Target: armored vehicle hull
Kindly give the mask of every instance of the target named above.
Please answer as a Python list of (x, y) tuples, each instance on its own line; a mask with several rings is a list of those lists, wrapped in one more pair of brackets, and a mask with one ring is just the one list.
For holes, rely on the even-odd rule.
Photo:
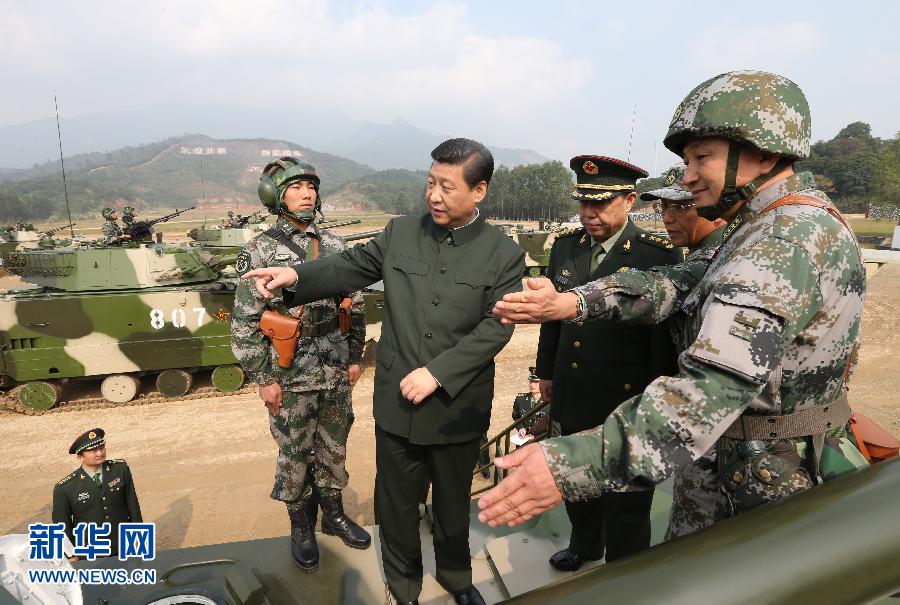
[(106, 403), (126, 403), (139, 395), (141, 378), (150, 374), (161, 397), (180, 397), (190, 392), (195, 371), (213, 368), (212, 385), (219, 391), (232, 392), (243, 386), (243, 374), (230, 350), (230, 321), (236, 278), (223, 276), (223, 270), (234, 258), (193, 248), (161, 245), (141, 246), (82, 246), (18, 251), (4, 256), (6, 267), (34, 287), (0, 293), (0, 383), (7, 391), (2, 400), (6, 407), (30, 413), (43, 413), (58, 405), (73, 379), (102, 379), (100, 390)]

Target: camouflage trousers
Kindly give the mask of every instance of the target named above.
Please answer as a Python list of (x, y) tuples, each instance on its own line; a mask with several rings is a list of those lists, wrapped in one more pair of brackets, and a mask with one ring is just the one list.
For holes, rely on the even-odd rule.
[[(691, 533), (710, 525), (715, 521), (730, 517), (779, 500), (814, 486), (818, 480), (827, 481), (850, 471), (865, 467), (867, 463), (851, 439), (845, 426), (822, 435), (791, 440), (763, 441), (740, 441), (723, 438), (708, 452), (692, 464), (679, 470), (674, 476), (673, 501), (665, 540)], [(812, 476), (809, 459), (815, 460), (817, 479)]]
[(302, 392), (284, 391), (281, 412), (277, 415), (269, 415), (271, 432), (279, 448), (274, 484), (271, 498), (286, 502), (294, 502), (308, 494), (307, 477), (311, 478), (319, 490), (341, 490), (347, 485), (349, 477), (345, 467), (347, 438), (354, 419), (349, 383), (344, 379), (334, 389)]

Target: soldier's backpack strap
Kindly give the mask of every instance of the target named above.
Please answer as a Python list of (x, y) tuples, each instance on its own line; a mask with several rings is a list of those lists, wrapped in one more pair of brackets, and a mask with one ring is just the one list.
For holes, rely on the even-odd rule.
[[(289, 237), (283, 230), (274, 227), (265, 231), (264, 234), (277, 241), (292, 251), (298, 256), (300, 261), (307, 261), (307, 252)], [(319, 239), (316, 237), (312, 237), (312, 257), (308, 260), (315, 260), (318, 258), (319, 246)], [(292, 307), (294, 293), (288, 290), (284, 290), (282, 295), (285, 303), (288, 307)], [(302, 310), (302, 307), (297, 312), (297, 317)]]
[(832, 205), (830, 205), (816, 198), (799, 194), (792, 194), (777, 200), (762, 210), (759, 214), (760, 215), (779, 207), (790, 205), (804, 205), (816, 207), (825, 210), (841, 223), (852, 233), (852, 229), (838, 209)]
[[(856, 238), (854, 231), (838, 209), (816, 198), (799, 194), (792, 194), (777, 200), (766, 207), (756, 216), (759, 217), (766, 213), (779, 207), (791, 205), (801, 205), (812, 206), (826, 211), (844, 226), (854, 239)], [(860, 262), (863, 263), (861, 252), (857, 246), (857, 251)]]
[[(264, 232), (265, 234), (285, 246), (297, 255), (301, 261), (307, 260), (307, 250), (305, 250), (292, 240), (280, 229), (274, 227)], [(312, 255), (310, 261), (318, 259), (319, 245), (319, 239), (313, 236), (312, 241)]]

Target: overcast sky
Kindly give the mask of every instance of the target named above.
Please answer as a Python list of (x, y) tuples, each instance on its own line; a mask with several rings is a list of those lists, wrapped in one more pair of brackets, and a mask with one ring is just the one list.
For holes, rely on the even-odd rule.
[(877, 136), (893, 136), (900, 128), (900, 2), (656, 2), (526, 1), (440, 2), (335, 2), (303, 0), (155, 2), (143, 0), (48, 2), (0, 0), (0, 127), (53, 116), (53, 94), (59, 95), (62, 117), (154, 107), (178, 102), (241, 105), (260, 110), (282, 108), (275, 120), (315, 120), (316, 107), (330, 107), (358, 120), (388, 122), (400, 117), (429, 132), (473, 137), (503, 147), (526, 147), (560, 160), (581, 153), (627, 156), (633, 108), (637, 108), (631, 159), (649, 169), (663, 170), (673, 159), (660, 144), (674, 108), (692, 87), (708, 77), (734, 69), (766, 69), (792, 78), (807, 93), (813, 113), (813, 139), (830, 138), (849, 121), (868, 121)]

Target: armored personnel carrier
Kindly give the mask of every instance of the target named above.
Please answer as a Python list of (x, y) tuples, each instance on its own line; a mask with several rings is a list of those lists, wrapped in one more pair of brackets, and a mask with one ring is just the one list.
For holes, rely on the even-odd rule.
[(537, 230), (520, 225), (502, 224), (500, 226), (508, 236), (512, 238), (525, 252), (525, 277), (538, 277), (544, 275), (549, 262), (550, 252), (557, 230), (546, 228), (542, 225)]
[(4, 266), (10, 273), (20, 276), (28, 286), (0, 294), (0, 385), (4, 391), (3, 404), (17, 411), (39, 414), (58, 405), (74, 379), (99, 378), (102, 399), (76, 401), (88, 405), (130, 402), (138, 395), (142, 377), (153, 377), (159, 396), (174, 397), (189, 393), (195, 372), (211, 369), (213, 390), (229, 393), (241, 388), (245, 378), (230, 350), (230, 317), (237, 277), (225, 275), (225, 267), (235, 259), (193, 247), (157, 243), (119, 246), (77, 245), (21, 250), (3, 255)]

